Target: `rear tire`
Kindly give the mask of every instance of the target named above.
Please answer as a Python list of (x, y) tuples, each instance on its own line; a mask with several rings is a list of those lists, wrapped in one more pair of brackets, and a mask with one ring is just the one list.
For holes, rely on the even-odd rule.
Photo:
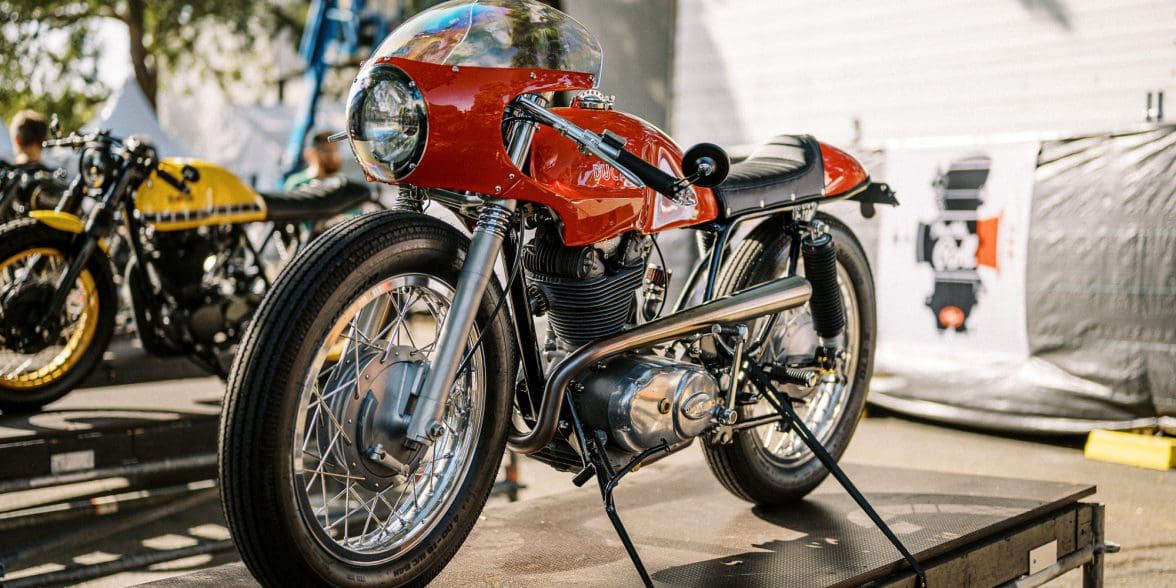
[[(0, 410), (7, 412), (33, 412), (65, 395), (81, 384), (100, 362), (113, 334), (118, 300), (109, 260), (101, 250), (95, 249), (74, 287), (82, 290), (72, 293), (62, 313), (78, 313), (77, 328), (67, 336), (63, 332), (60, 353), (49, 357), (52, 348), (29, 354), (19, 353), (0, 338)], [(11, 305), (0, 309), (0, 326), (7, 320), (22, 321), (40, 316), (16, 316), (31, 314), (26, 305), (36, 306), (52, 289), (51, 285), (23, 296), (16, 295), (20, 287), (28, 287), (29, 280), (16, 275), (27, 271), (26, 263), (39, 263), (30, 260), (42, 259), (58, 264), (52, 268), (64, 272), (62, 265), (73, 246), (76, 235), (51, 228), (32, 218), (13, 221), (0, 227), (0, 304)], [(9, 369), (27, 361), (45, 363), (43, 368), (32, 370), (27, 367), (20, 374)], [(57, 274), (39, 274), (41, 283), (48, 285)]]
[[(800, 453), (793, 451), (782, 456), (768, 447), (761, 435), (763, 430), (774, 429), (774, 424), (736, 432), (733, 443), (721, 444), (711, 437), (704, 438), (704, 455), (717, 478), (730, 492), (747, 501), (762, 505), (784, 505), (803, 498), (819, 485), (829, 473), (806, 446)], [(836, 246), (838, 270), (848, 315), (850, 304), (856, 304), (855, 319), (847, 332), (856, 339), (856, 352), (848, 359), (846, 373), (852, 379), (835, 400), (839, 409), (829, 423), (822, 443), (834, 459), (840, 459), (852, 437), (864, 408), (869, 381), (871, 377), (876, 333), (873, 280), (865, 253), (857, 239), (844, 224), (830, 216), (822, 214), (818, 217), (829, 226)], [(724, 266), (715, 295), (723, 296), (784, 275), (788, 271), (790, 237), (771, 219), (757, 226), (742, 243)], [(765, 412), (766, 400), (755, 404), (739, 406), (740, 421)], [(796, 435), (779, 433), (791, 439)]]
[[(482, 406), (467, 401), (467, 413), (480, 412), (480, 425), (467, 424), (470, 437), (463, 470), (445, 496), (449, 496), (420, 531), (389, 514), (384, 534), (373, 535), (378, 550), (389, 535), (417, 533), (413, 542), (388, 547), (388, 551), (366, 550), (369, 519), (358, 541), (347, 542), (364, 517), (362, 511), (350, 528), (317, 524), (315, 479), (307, 464), (317, 463), (321, 473), (335, 454), (346, 454), (352, 442), (322, 448), (321, 415), (306, 418), (301, 400), (318, 394), (318, 406), (325, 414), (348, 409), (350, 393), (334, 397), (325, 371), (310, 371), (332, 361), (337, 374), (352, 352), (363, 353), (358, 344), (332, 356), (342, 339), (330, 339), (327, 334), (370, 295), (399, 276), (425, 276), (455, 288), (469, 239), (441, 221), (415, 213), (381, 212), (354, 218), (321, 235), (285, 269), (263, 301), (240, 346), (240, 353), (232, 368), (221, 428), (219, 452), (221, 497), (229, 528), (247, 568), (264, 586), (333, 585), (425, 585), (446, 566), (475, 524), (491, 489), (505, 448), (516, 359), (505, 312), (490, 315), (502, 292), (494, 281), (478, 309), (475, 328), (486, 333), (465, 382), (467, 398), (474, 398), (472, 381), (485, 382)], [(412, 502), (419, 503), (415, 484), (433, 484), (423, 466), (408, 478), (413, 481)], [(349, 477), (343, 481), (347, 497), (375, 490)], [(365, 477), (373, 466), (365, 461), (352, 470), (342, 462), (348, 476)], [(356, 356), (354, 382), (372, 366)], [(321, 502), (329, 522), (333, 506), (324, 489)], [(392, 493), (386, 501), (390, 514), (402, 504)], [(349, 438), (362, 448), (367, 443), (352, 429)], [(408, 307), (408, 297), (395, 299), (397, 306)], [(361, 310), (349, 324), (352, 327), (363, 319)], [(384, 507), (373, 498), (377, 512)]]

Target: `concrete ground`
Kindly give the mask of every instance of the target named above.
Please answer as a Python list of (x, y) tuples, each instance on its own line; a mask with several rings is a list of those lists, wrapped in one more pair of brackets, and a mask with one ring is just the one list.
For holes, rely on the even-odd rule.
[[(1106, 557), (1108, 586), (1176, 586), (1176, 472), (1161, 472), (1089, 461), (1082, 457), (1081, 440), (1065, 441), (1002, 437), (981, 433), (957, 430), (894, 417), (876, 415), (863, 421), (845, 458), (847, 462), (957, 473), (1094, 484), (1099, 492), (1091, 499), (1107, 505), (1107, 538), (1122, 545), (1122, 552)], [(34, 570), (49, 571), (73, 564), (107, 561), (121, 554), (187, 546), (199, 541), (223, 539), (227, 536), (216, 499), (209, 498), (176, 515), (158, 519), (142, 526), (98, 537), (88, 544), (57, 550), (9, 570), (8, 581)], [(187, 573), (236, 560), (231, 552), (215, 556), (199, 556), (88, 582), (84, 586), (126, 586)], [(528, 487), (521, 494), (523, 500), (564, 492), (589, 492), (570, 485), (570, 475), (556, 472), (541, 464), (523, 459), (521, 479)], [(77, 527), (57, 525), (0, 534), (0, 553), (18, 549), (32, 541), (52, 537)], [(660, 471), (703, 459), (696, 446), (635, 474), (639, 476), (656, 476)], [(219, 394), (220, 383), (214, 379), (184, 380), (183, 388), (198, 388), (210, 397)], [(88, 395), (106, 399), (119, 390), (112, 387), (75, 392), (70, 402), (85, 401)], [(0, 511), (16, 508), (15, 495), (0, 496)], [(20, 507), (39, 501), (37, 491), (19, 496)], [(1073, 572), (1056, 584), (1063, 586), (1080, 586), (1078, 575)], [(156, 383), (164, 395), (175, 383)], [(487, 508), (505, 502), (505, 497), (494, 497)], [(54, 493), (59, 501), (62, 495), (60, 488)]]

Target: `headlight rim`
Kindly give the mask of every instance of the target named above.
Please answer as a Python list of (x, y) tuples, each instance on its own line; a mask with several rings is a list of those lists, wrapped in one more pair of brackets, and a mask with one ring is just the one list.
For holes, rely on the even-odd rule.
[[(402, 182), (415, 171), (427, 148), (429, 138), (428, 115), (428, 104), (417, 85), (410, 75), (402, 69), (392, 64), (380, 63), (362, 71), (354, 82), (347, 104), (347, 114), (348, 136), (353, 151), (362, 168), (377, 179), (390, 182)], [(411, 95), (420, 125), (419, 138), (410, 155), (394, 168), (392, 162), (384, 162), (377, 158), (370, 147), (372, 140), (365, 137), (363, 109), (369, 93), (377, 83), (386, 81), (399, 82)]]
[[(83, 188), (89, 192), (96, 192), (102, 190), (107, 184), (107, 179), (112, 161), (111, 154), (102, 146), (88, 146), (82, 150), (78, 160), (79, 174)], [(93, 171), (87, 169), (93, 167)]]

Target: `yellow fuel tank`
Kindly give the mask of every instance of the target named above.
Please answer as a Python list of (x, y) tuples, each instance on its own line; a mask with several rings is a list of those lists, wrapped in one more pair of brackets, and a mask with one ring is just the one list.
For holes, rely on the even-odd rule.
[(187, 183), (189, 193), (185, 194), (153, 174), (140, 187), (135, 197), (135, 205), (144, 223), (161, 231), (184, 230), (206, 225), (232, 224), (260, 221), (266, 219), (266, 206), (261, 196), (230, 171), (211, 162), (182, 158), (168, 158), (160, 161), (159, 168), (179, 179), (185, 165), (193, 166), (199, 173), (198, 181)]

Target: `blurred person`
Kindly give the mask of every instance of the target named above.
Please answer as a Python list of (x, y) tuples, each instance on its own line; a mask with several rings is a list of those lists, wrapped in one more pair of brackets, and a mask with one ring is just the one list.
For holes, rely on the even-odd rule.
[(9, 128), (14, 157), (13, 166), (5, 172), (0, 185), (0, 223), (22, 216), (35, 209), (54, 209), (66, 187), (54, 169), (47, 166), (42, 162), (43, 143), (48, 138), (50, 127), (48, 120), (43, 114), (33, 110), (23, 110), (14, 115)]
[(19, 166), (40, 164), (42, 151), (42, 144), (48, 138), (49, 124), (45, 116), (35, 110), (24, 110), (17, 113), (13, 118), (10, 125), (10, 133), (14, 156), (14, 163)]
[(328, 140), (332, 133), (325, 131), (321, 131), (314, 134), (310, 144), (304, 149), (303, 156), (307, 164), (306, 168), (289, 176), (284, 183), (284, 190), (288, 191), (315, 181), (320, 181), (338, 175), (342, 167), (342, 161), (338, 145)]

